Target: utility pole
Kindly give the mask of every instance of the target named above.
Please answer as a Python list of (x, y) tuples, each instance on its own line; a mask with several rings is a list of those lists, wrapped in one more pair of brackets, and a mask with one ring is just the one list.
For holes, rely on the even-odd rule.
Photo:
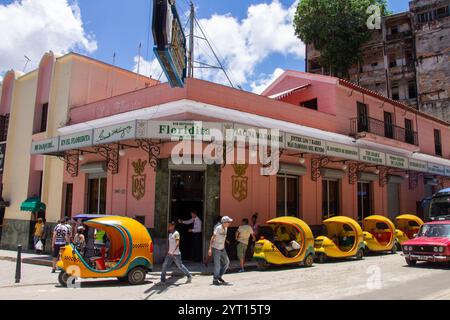
[(190, 5), (190, 27), (189, 48), (189, 60), (188, 77), (193, 79), (194, 75), (194, 33), (195, 13), (195, 8), (193, 3), (191, 0)]

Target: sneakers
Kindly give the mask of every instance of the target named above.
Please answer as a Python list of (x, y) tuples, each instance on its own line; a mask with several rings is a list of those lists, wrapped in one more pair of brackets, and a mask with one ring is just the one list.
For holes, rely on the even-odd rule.
[(223, 278), (219, 278), (218, 281), (223, 285), (227, 285), (230, 284), (223, 279)]
[(218, 286), (222, 285), (220, 284), (222, 283), (218, 281), (220, 280), (214, 279), (213, 281), (213, 285)]
[(56, 269), (52, 269), (51, 273), (56, 273)]
[(192, 276), (189, 276), (186, 281), (186, 284), (188, 284), (192, 282)]
[(245, 269), (243, 268), (239, 270), (238, 273), (242, 273), (245, 272)]

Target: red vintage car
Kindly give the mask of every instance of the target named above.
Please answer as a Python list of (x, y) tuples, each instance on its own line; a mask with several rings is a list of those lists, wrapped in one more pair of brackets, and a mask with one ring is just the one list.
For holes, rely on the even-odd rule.
[(444, 221), (436, 221), (424, 224), (415, 238), (405, 242), (402, 245), (403, 255), (408, 265), (413, 267), (418, 261), (435, 262), (450, 262), (450, 220)]

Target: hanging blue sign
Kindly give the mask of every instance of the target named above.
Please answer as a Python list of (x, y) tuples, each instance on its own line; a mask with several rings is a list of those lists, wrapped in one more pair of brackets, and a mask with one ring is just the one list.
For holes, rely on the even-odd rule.
[(186, 40), (182, 26), (175, 4), (175, 0), (153, 0), (153, 20), (152, 29), (155, 45), (154, 52), (169, 82), (172, 87), (184, 87), (186, 77), (187, 63), (187, 51)]

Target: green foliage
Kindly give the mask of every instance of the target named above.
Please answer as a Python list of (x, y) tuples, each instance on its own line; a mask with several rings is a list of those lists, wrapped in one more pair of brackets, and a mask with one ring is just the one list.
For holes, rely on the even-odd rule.
[(369, 40), (373, 31), (368, 28), (367, 22), (372, 14), (367, 12), (368, 8), (372, 5), (378, 5), (381, 9), (381, 16), (388, 14), (386, 0), (300, 0), (296, 12), (294, 20), (294, 26), (296, 35), (305, 43), (311, 44), (321, 53), (320, 64), (328, 68), (331, 74), (342, 77), (346, 77), (348, 69), (359, 61), (361, 56), (360, 46)]

